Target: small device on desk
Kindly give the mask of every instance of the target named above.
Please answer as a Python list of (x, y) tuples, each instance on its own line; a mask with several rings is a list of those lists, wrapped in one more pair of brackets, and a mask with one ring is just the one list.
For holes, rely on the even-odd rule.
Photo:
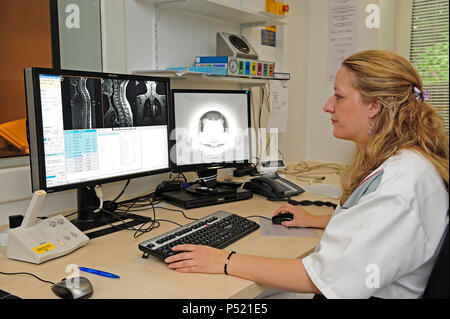
[(259, 173), (262, 175), (274, 175), (280, 169), (286, 168), (284, 163), (283, 160), (274, 160), (272, 161), (262, 161), (259, 166)]
[(7, 250), (7, 257), (13, 259), (39, 264), (48, 260), (65, 255), (86, 244), (90, 239), (68, 220), (64, 216), (60, 215), (54, 216), (43, 220), (37, 221), (37, 217), (39, 213), (46, 195), (46, 191), (39, 190), (34, 192), (33, 196), (22, 223), (20, 227), (9, 230), (9, 236)]
[(66, 278), (57, 283), (54, 284), (51, 289), (58, 296), (64, 299), (82, 299), (89, 298), (93, 294), (94, 290), (91, 283), (87, 278), (83, 277), (73, 277), (69, 278)]
[(244, 184), (244, 188), (258, 194), (265, 196), (269, 198), (283, 198), (297, 195), (303, 193), (304, 191), (301, 187), (281, 177), (277, 174), (272, 175), (268, 175), (264, 176), (256, 177), (252, 179), (248, 182)]

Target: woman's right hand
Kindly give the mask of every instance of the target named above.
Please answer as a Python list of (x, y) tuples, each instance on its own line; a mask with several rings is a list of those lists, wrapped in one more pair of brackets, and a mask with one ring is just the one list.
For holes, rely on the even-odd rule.
[(293, 213), (293, 221), (286, 221), (282, 222), (282, 225), (288, 227), (308, 227), (323, 228), (327, 225), (320, 225), (318, 216), (313, 215), (309, 213), (305, 210), (300, 207), (289, 204), (285, 204), (278, 209), (274, 212), (274, 216), (275, 216), (283, 212)]

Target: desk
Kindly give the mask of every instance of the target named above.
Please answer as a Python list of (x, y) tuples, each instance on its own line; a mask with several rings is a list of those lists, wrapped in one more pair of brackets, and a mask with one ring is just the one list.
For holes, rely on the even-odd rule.
[[(253, 298), (267, 288), (250, 281), (222, 274), (182, 274), (168, 268), (165, 263), (151, 256), (147, 259), (142, 259), (142, 252), (138, 250), (138, 244), (146, 240), (177, 227), (176, 225), (162, 221), (161, 226), (137, 238), (133, 237), (134, 231), (124, 230), (90, 240), (87, 245), (68, 255), (37, 265), (6, 258), (6, 249), (0, 250), (0, 270), (6, 272), (30, 272), (46, 280), (56, 282), (68, 276), (71, 272), (66, 273), (66, 267), (72, 264), (103, 270), (120, 275), (121, 279), (111, 279), (83, 272), (79, 273), (90, 280), (94, 288), (93, 298), (129, 298), (198, 299)], [(264, 237), (258, 230), (225, 248), (240, 253), (279, 258), (301, 258), (312, 252), (320, 238)], [(262, 196), (254, 195), (252, 199), (184, 211), (188, 217), (200, 218), (218, 210), (223, 210), (243, 216), (258, 215), (271, 217), (273, 213), (282, 203), (268, 201)], [(57, 298), (50, 289), (51, 285), (42, 282), (28, 275), (16, 275), (12, 276), (0, 275), (0, 288), (22, 298)], [(161, 219), (169, 219), (181, 224), (186, 224), (190, 222), (178, 212), (156, 209), (156, 218)], [(332, 208), (309, 206), (305, 208), (313, 214), (332, 214)], [(298, 200), (309, 199), (309, 200), (324, 199), (311, 194), (304, 193), (294, 198)], [(327, 179), (324, 183), (337, 184), (337, 176), (331, 176), (331, 180)], [(138, 214), (152, 216), (154, 212), (150, 209)], [(259, 218), (251, 218), (258, 222)]]

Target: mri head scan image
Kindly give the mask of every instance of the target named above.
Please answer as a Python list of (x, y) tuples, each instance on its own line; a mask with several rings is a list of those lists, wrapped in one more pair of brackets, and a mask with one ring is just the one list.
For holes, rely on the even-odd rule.
[(217, 111), (210, 111), (202, 115), (200, 119), (199, 142), (202, 145), (206, 147), (215, 148), (222, 146), (228, 143), (230, 138), (229, 134), (227, 121), (223, 114)]
[(192, 94), (181, 92), (175, 94), (174, 98), (175, 112), (175, 125), (177, 131), (175, 135), (177, 156), (176, 160), (179, 165), (209, 162), (220, 162), (234, 160), (241, 160), (248, 154), (244, 154), (245, 150), (245, 143), (248, 143), (248, 137), (246, 136), (248, 128), (248, 117), (243, 115), (247, 115), (247, 101), (245, 95), (237, 96), (229, 94), (222, 94), (200, 93)]

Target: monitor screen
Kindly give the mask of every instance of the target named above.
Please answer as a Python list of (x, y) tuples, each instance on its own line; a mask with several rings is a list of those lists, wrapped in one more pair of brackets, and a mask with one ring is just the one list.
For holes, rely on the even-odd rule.
[(251, 158), (250, 131), (251, 124), (250, 111), (250, 91), (200, 90), (172, 90), (172, 124), (175, 129), (171, 135), (171, 162), (173, 171), (192, 171), (210, 168), (237, 167), (248, 164)]
[(79, 187), (85, 185), (109, 182), (169, 171), (168, 120), (168, 109), (170, 84), (169, 79), (152, 77), (49, 69), (31, 68), (25, 70), (26, 89), (33, 191), (40, 189), (50, 192)]

